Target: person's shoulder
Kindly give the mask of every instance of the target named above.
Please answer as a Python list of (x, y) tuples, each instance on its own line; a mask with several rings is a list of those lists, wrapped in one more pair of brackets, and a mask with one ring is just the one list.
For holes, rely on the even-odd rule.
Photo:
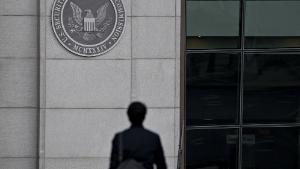
[(129, 131), (129, 129), (123, 129), (125, 130), (118, 131), (115, 135), (115, 137), (120, 137), (118, 136), (123, 135)]
[(122, 134), (123, 136), (125, 132), (126, 133), (128, 129), (126, 129), (115, 133), (114, 138), (114, 139), (118, 139)]
[(148, 135), (157, 139), (159, 139), (159, 134), (158, 134), (155, 132), (148, 129), (144, 128), (144, 130)]

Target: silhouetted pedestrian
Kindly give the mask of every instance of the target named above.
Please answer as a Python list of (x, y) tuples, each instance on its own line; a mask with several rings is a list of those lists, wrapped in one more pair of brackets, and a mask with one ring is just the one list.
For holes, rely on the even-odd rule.
[(123, 168), (119, 166), (124, 166), (124, 164), (134, 163), (139, 165), (146, 169), (153, 169), (154, 163), (157, 167), (157, 169), (167, 169), (165, 159), (159, 135), (144, 128), (143, 126), (143, 122), (145, 118), (147, 110), (146, 106), (140, 102), (134, 102), (129, 105), (127, 112), (128, 118), (131, 123), (131, 127), (127, 129), (122, 132), (116, 134), (112, 142), (112, 147), (110, 163), (110, 169)]

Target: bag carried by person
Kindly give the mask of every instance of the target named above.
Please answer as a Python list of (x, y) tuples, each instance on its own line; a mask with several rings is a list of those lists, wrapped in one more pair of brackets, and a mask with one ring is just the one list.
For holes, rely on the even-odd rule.
[(142, 163), (140, 163), (133, 159), (128, 159), (130, 160), (126, 160), (121, 163), (117, 169), (145, 169)]
[(119, 145), (119, 162), (121, 162), (117, 169), (145, 169), (145, 168), (142, 163), (139, 162), (134, 159), (129, 159), (122, 162), (123, 158), (123, 153), (122, 148), (123, 150), (122, 136), (120, 132)]

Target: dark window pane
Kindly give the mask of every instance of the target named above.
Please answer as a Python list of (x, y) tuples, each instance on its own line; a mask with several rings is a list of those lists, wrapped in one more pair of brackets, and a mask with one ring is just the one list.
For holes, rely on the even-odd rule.
[(300, 94), (300, 55), (290, 54), (248, 54), (245, 58), (245, 77), (244, 108), (244, 118), (245, 122), (260, 123), (271, 123), (276, 122), (280, 123), (289, 122), (299, 122)]
[(273, 48), (296, 47), (300, 47), (300, 22), (299, 18), (300, 12), (300, 1), (295, 0), (289, 1), (277, 0), (273, 1), (269, 0), (247, 0), (246, 3), (245, 33), (246, 39), (246, 48)]
[(187, 49), (202, 49), (225, 48), (239, 48), (239, 5), (240, 4), (238, 0), (229, 1), (229, 0), (218, 1), (214, 0), (186, 0), (186, 10), (187, 14), (186, 18), (187, 22)]
[(187, 136), (186, 152), (186, 169), (202, 169), (207, 168), (222, 169), (237, 169), (237, 155), (238, 146), (237, 142), (238, 138), (236, 129), (213, 129), (211, 130), (189, 130), (186, 132)]
[(246, 136), (251, 138), (243, 142), (243, 169), (300, 169), (299, 160), (299, 128), (251, 128), (253, 129), (248, 128), (243, 130), (244, 137)]
[(238, 76), (239, 54), (211, 53), (213, 54), (188, 54), (187, 57), (187, 98), (187, 125), (221, 124), (232, 124), (236, 122), (237, 116), (237, 99), (238, 95), (237, 90)]

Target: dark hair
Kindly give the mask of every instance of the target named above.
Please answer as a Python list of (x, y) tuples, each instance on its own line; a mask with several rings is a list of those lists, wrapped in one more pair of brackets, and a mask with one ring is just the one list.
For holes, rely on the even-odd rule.
[(143, 122), (144, 121), (147, 110), (146, 106), (144, 106), (146, 105), (140, 102), (132, 102), (129, 106), (127, 112), (127, 114), (131, 123), (134, 125), (141, 125)]

